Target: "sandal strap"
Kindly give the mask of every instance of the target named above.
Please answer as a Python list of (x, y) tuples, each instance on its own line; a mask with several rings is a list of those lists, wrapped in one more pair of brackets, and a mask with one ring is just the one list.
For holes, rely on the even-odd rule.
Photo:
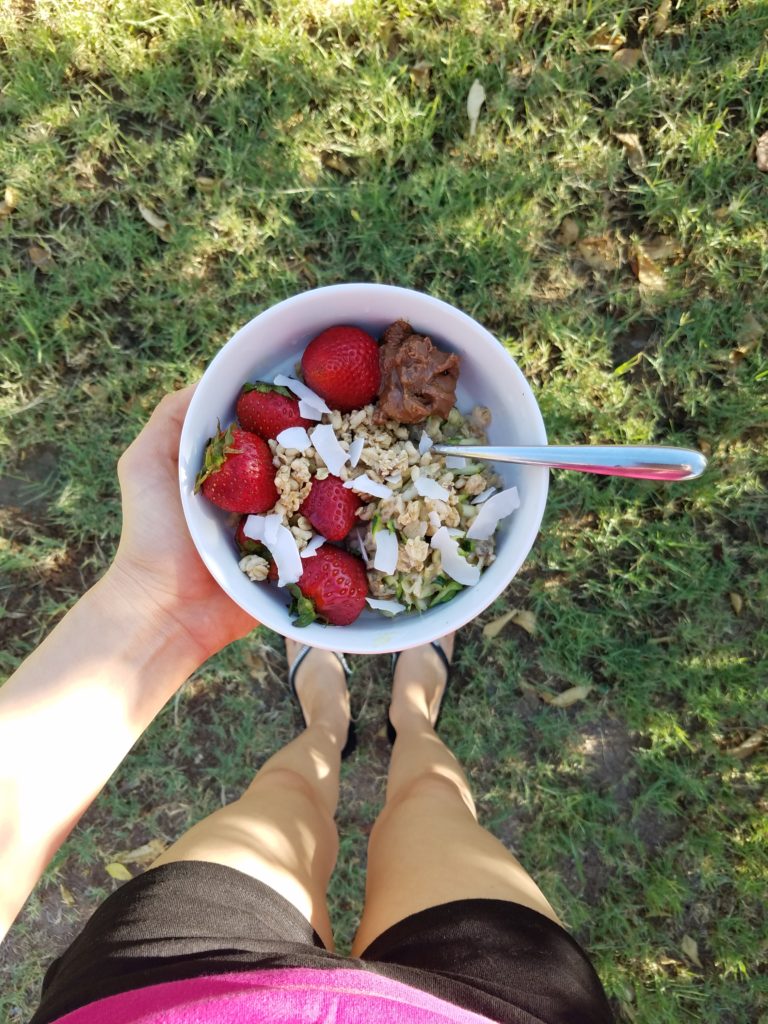
[[(291, 691), (296, 697), (295, 684), (295, 679), (297, 671), (307, 656), (314, 648), (308, 645), (303, 645), (300, 649), (295, 660), (290, 667), (288, 680)], [(349, 680), (351, 669), (343, 653), (342, 652), (332, 651), (340, 663), (346, 680)]]

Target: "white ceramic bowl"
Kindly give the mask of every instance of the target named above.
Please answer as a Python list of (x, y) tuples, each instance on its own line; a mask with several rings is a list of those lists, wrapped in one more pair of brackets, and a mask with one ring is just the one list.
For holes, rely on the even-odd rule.
[(194, 480), (202, 462), (206, 442), (215, 432), (218, 420), (224, 426), (234, 419), (236, 401), (244, 381), (273, 378), (277, 372), (292, 372), (308, 342), (323, 329), (335, 324), (353, 324), (379, 338), (385, 326), (402, 317), (418, 331), (430, 336), (438, 346), (455, 352), (462, 358), (456, 406), (466, 412), (476, 404), (488, 405), (493, 417), (488, 439), (491, 444), (546, 444), (545, 427), (536, 401), (520, 369), (499, 342), (484, 328), (461, 311), (429, 295), (398, 287), (364, 283), (338, 285), (301, 293), (264, 311), (239, 330), (221, 349), (202, 376), (188, 411), (181, 436), (179, 466), (182, 502), (190, 532), (204, 562), (221, 587), (253, 617), (280, 634), (317, 647), (355, 653), (379, 654), (408, 648), (436, 639), (481, 614), (513, 579), (534, 543), (544, 512), (548, 487), (547, 468), (495, 465), (507, 486), (518, 485), (521, 507), (500, 523), (496, 536), (496, 561), (484, 571), (478, 584), (461, 592), (453, 600), (421, 614), (403, 614), (390, 618), (368, 609), (352, 624), (344, 627), (313, 625), (296, 629), (288, 615), (288, 594), (272, 585), (252, 583), (240, 570), (230, 517), (194, 491)]

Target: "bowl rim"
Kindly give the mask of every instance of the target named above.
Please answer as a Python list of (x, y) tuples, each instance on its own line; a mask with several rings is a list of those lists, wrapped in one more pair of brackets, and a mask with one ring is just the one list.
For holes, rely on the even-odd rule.
[[(231, 592), (218, 561), (197, 536), (193, 503), (197, 500), (189, 484), (190, 477), (184, 455), (199, 439), (192, 425), (203, 396), (199, 384), (208, 376), (213, 376), (218, 365), (226, 359), (226, 353), (246, 331), (250, 333), (258, 322), (266, 325), (295, 306), (311, 301), (316, 302), (321, 294), (331, 302), (338, 295), (370, 294), (372, 290), (389, 295), (393, 300), (409, 298), (441, 309), (459, 323), (463, 321), (472, 332), (479, 332), (495, 346), (526, 397), (531, 413), (530, 419), (531, 443), (547, 445), (546, 430), (540, 408), (528, 381), (507, 349), (487, 328), (455, 306), (427, 293), (395, 285), (359, 282), (352, 282), (325, 286), (298, 293), (267, 307), (241, 326), (220, 348), (208, 364), (198, 384), (187, 411), (181, 433), (179, 449), (179, 483), (185, 520), (197, 552), (216, 581), (230, 597), (261, 624), (283, 636), (319, 648), (357, 654), (387, 653), (420, 645), (459, 628), (475, 618), (494, 602), (512, 581), (533, 547), (542, 522), (548, 494), (549, 471), (542, 467), (537, 468), (538, 486), (534, 495), (528, 494), (527, 526), (523, 555), (510, 560), (513, 567), (511, 574), (505, 573), (482, 599), (480, 608), (469, 600), (474, 588), (468, 588), (452, 601), (424, 613), (416, 620), (409, 616), (408, 622), (423, 623), (423, 629), (409, 630), (413, 635), (399, 643), (385, 638), (397, 631), (397, 617), (385, 620), (380, 627), (380, 642), (374, 644), (371, 627), (355, 625), (294, 627), (286, 607), (276, 612), (270, 604), (256, 614)], [(428, 615), (432, 624), (429, 629), (425, 620)]]

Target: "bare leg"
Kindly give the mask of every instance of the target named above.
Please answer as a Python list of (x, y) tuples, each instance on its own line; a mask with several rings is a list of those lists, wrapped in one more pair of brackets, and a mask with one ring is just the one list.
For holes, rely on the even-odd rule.
[[(296, 688), (308, 725), (304, 732), (266, 761), (242, 797), (193, 826), (156, 861), (153, 867), (176, 861), (208, 861), (238, 869), (274, 888), (307, 918), (330, 950), (334, 946), (326, 902), (326, 890), (338, 851), (338, 838), (334, 818), (338, 797), (340, 754), (345, 742), (349, 721), (349, 699), (343, 672), (334, 654), (316, 649), (309, 654), (297, 673)], [(289, 663), (295, 658), (299, 645), (287, 641)]]
[[(478, 824), (472, 794), (459, 763), (438, 737), (433, 728), (445, 684), (445, 671), (436, 652), (427, 646), (404, 652), (398, 662), (393, 686), (390, 716), (397, 733), (389, 772), (386, 803), (373, 828), (369, 843), (365, 910), (351, 951), (358, 956), (374, 939), (392, 925), (415, 912), (458, 899), (489, 898), (508, 900), (534, 909), (558, 923), (558, 917), (536, 884), (504, 845)], [(453, 637), (442, 640), (447, 654), (452, 651)]]

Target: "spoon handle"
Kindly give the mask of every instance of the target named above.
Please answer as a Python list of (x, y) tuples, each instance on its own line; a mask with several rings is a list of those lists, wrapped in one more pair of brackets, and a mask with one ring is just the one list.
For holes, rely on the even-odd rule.
[(433, 449), (437, 454), (468, 457), (472, 459), (534, 465), (606, 475), (657, 480), (674, 481), (694, 479), (702, 474), (708, 462), (700, 451), (666, 446), (548, 446), (481, 446), (436, 444)]

